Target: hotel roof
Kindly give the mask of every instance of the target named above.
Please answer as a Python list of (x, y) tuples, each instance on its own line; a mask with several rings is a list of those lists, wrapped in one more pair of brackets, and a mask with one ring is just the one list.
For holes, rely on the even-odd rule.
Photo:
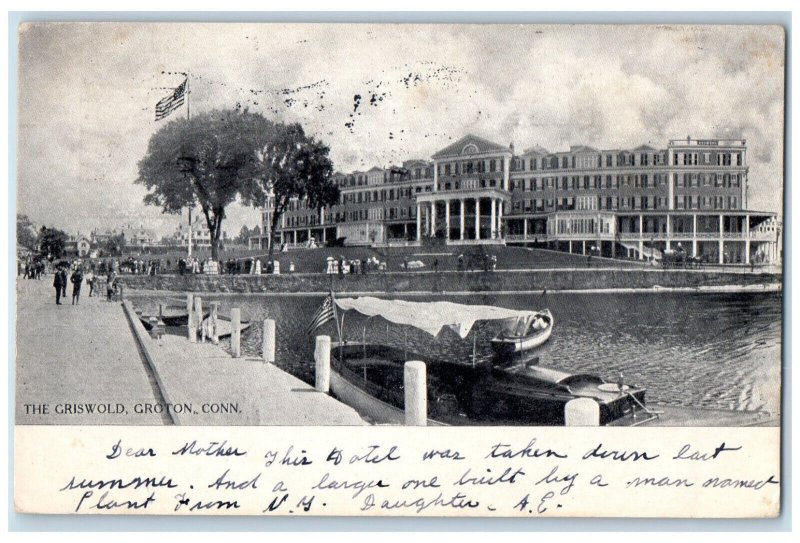
[[(432, 157), (434, 159), (457, 156), (465, 154), (480, 154), (492, 152), (510, 152), (509, 148), (471, 134), (467, 134), (456, 142), (435, 153)], [(464, 152), (467, 147), (472, 145), (475, 149), (467, 153)]]

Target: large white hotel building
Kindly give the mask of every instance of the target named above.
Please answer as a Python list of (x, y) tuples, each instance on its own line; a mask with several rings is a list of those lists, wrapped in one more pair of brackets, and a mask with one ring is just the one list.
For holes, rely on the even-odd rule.
[[(334, 175), (341, 192), (339, 204), (319, 211), (308, 208), (302, 200), (293, 202), (291, 210), (282, 216), (274, 239), (291, 247), (308, 246), (311, 239), (320, 244), (339, 237), (348, 245), (416, 245), (432, 237), (443, 238), (448, 245), (485, 244), (529, 245), (586, 254), (593, 247), (606, 257), (643, 258), (680, 246), (711, 263), (777, 263), (780, 258), (780, 224), (775, 213), (750, 210), (747, 205), (748, 176), (746, 140), (740, 139), (694, 139), (670, 140), (665, 148), (659, 149), (644, 145), (631, 149), (601, 150), (583, 145), (573, 146), (567, 151), (552, 152), (537, 146), (518, 153), (513, 145), (505, 146), (469, 134), (425, 160), (408, 160), (400, 166)], [(262, 238), (252, 238), (251, 243), (266, 247), (271, 212), (269, 207), (262, 211)]]

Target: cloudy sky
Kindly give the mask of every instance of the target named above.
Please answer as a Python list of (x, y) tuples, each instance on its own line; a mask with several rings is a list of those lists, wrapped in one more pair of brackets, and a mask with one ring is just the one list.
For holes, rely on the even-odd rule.
[[(783, 191), (784, 40), (781, 28), (736, 26), (696, 27), (644, 26), (414, 25), (152, 24), (62, 24), (23, 26), (19, 33), (18, 130), (18, 210), (38, 223), (84, 234), (93, 228), (147, 224), (163, 235), (173, 231), (179, 219), (142, 204), (145, 189), (133, 183), (150, 137), (166, 121), (154, 122), (154, 105), (190, 72), (191, 112), (242, 106), (279, 121), (297, 121), (330, 146), (335, 167), (342, 171), (389, 165), (411, 158), (425, 158), (469, 132), (521, 150), (537, 144), (556, 152), (580, 143), (607, 149), (634, 147), (642, 143), (665, 147), (668, 138), (747, 138), (750, 170), (749, 207), (753, 209), (780, 211)], [(235, 236), (243, 225), (258, 225), (258, 211), (237, 205), (229, 211), (226, 232)]]

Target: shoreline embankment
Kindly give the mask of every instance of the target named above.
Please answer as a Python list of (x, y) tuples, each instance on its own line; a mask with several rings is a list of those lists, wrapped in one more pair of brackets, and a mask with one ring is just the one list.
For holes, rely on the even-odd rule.
[(319, 295), (331, 291), (355, 295), (378, 294), (428, 295), (432, 294), (469, 295), (481, 293), (512, 294), (551, 292), (581, 293), (630, 292), (776, 292), (782, 290), (782, 275), (770, 273), (746, 273), (721, 271), (601, 268), (568, 269), (510, 270), (484, 272), (431, 271), (379, 272), (330, 276), (323, 274), (240, 275), (124, 275), (119, 278), (126, 288), (138, 291), (183, 292), (210, 292), (220, 294), (298, 295)]

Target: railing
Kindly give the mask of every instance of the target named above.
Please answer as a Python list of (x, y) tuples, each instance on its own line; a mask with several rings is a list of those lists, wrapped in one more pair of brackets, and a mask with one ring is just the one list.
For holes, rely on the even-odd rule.
[(489, 239), (483, 239), (478, 240), (465, 238), (464, 240), (457, 239), (447, 240), (447, 245), (504, 245), (508, 239), (501, 238)]
[(528, 233), (526, 236), (522, 234), (511, 234), (505, 236), (505, 240), (514, 242), (517, 241), (530, 241), (547, 242), (551, 236), (545, 233), (534, 234), (536, 233)]
[(389, 239), (382, 243), (377, 243), (373, 245), (383, 247), (416, 247), (421, 245), (421, 242), (416, 240), (394, 239)]

